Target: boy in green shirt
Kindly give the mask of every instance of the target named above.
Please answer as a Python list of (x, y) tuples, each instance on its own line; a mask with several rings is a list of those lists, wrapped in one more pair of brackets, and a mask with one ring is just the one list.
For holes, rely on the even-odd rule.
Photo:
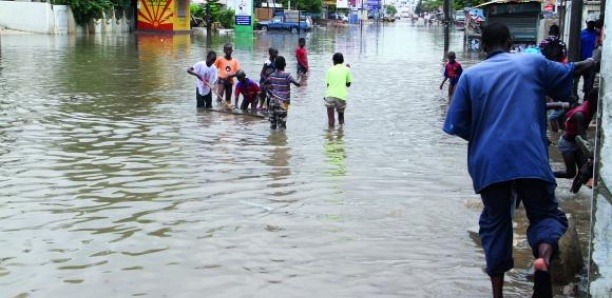
[(334, 126), (335, 122), (334, 116), (334, 109), (337, 111), (339, 124), (344, 125), (344, 111), (346, 106), (347, 92), (347, 88), (350, 87), (352, 79), (351, 73), (349, 69), (350, 65), (343, 65), (344, 61), (343, 55), (340, 53), (335, 53), (332, 58), (334, 65), (327, 70), (326, 77), (326, 93), (324, 98), (327, 109), (328, 121), (328, 125), (330, 128)]

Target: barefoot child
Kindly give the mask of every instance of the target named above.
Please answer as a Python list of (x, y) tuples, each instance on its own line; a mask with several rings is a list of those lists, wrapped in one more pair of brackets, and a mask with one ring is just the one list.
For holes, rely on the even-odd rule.
[(245, 72), (242, 70), (238, 70), (236, 73), (236, 77), (238, 81), (235, 90), (235, 105), (237, 108), (240, 94), (244, 95), (243, 96), (243, 100), (240, 106), (240, 110), (247, 110), (250, 104), (252, 110), (256, 110), (257, 101), (259, 94), (261, 90), (258, 84), (247, 77)]
[(347, 92), (347, 88), (350, 87), (352, 79), (351, 73), (348, 64), (343, 66), (344, 60), (342, 53), (335, 53), (332, 58), (334, 66), (330, 67), (327, 71), (326, 76), (326, 93), (324, 98), (328, 117), (328, 126), (333, 127), (335, 123), (334, 114), (334, 108), (338, 114), (338, 121), (340, 125), (344, 125), (344, 111), (346, 106)]
[(445, 66), (444, 75), (444, 79), (440, 86), (440, 90), (442, 90), (443, 86), (447, 79), (451, 82), (448, 89), (448, 100), (451, 100), (455, 90), (455, 87), (462, 73), (462, 68), (460, 63), (456, 61), (456, 56), (454, 52), (450, 51), (447, 55), (449, 61)]
[(287, 112), (290, 102), (290, 91), (291, 83), (298, 87), (301, 84), (294, 80), (289, 73), (285, 72), (286, 62), (284, 56), (278, 56), (275, 60), (275, 72), (271, 74), (264, 84), (269, 83), (269, 87), (268, 91), (270, 95), (271, 128), (276, 129), (278, 125), (281, 128), (286, 129), (286, 124)]
[(262, 69), (260, 72), (260, 82), (261, 91), (259, 109), (263, 109), (264, 103), (266, 106), (267, 109), (269, 103), (265, 102), (267, 97), (266, 94), (266, 85), (264, 83), (267, 79), (275, 70), (274, 62), (278, 54), (278, 50), (273, 47), (268, 48), (269, 55), (269, 59), (265, 61)]
[(216, 59), (216, 53), (213, 51), (209, 51), (206, 58), (206, 61), (201, 61), (186, 70), (188, 73), (196, 77), (196, 107), (199, 108), (203, 107), (207, 109), (212, 108), (212, 91), (209, 86), (212, 85), (217, 81), (217, 71), (213, 64)]
[(308, 72), (308, 64), (307, 51), (305, 47), (306, 43), (305, 38), (299, 38), (298, 42), (298, 46), (295, 51), (295, 55), (297, 60), (297, 75), (298, 79), (300, 78)]
[[(220, 58), (216, 60), (214, 64), (218, 71), (218, 81), (217, 94), (221, 96), (225, 96), (225, 100), (228, 105), (231, 101), (231, 97), (233, 84), (233, 77), (235, 76), (235, 72), (241, 68), (237, 59), (232, 57), (233, 48), (231, 44), (225, 44), (223, 49), (225, 56)], [(221, 98), (217, 98), (218, 101), (221, 101)]]

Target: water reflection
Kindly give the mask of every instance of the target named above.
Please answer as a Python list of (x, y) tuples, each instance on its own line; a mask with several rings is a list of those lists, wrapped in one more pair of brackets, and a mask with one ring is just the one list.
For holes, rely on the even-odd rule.
[(270, 185), (274, 187), (281, 187), (286, 185), (277, 183), (284, 180), (291, 175), (291, 170), (289, 164), (291, 158), (290, 149), (288, 145), (288, 138), (285, 130), (279, 130), (277, 131), (272, 131), (267, 138), (268, 143), (270, 147), (270, 154), (265, 163), (271, 166), (270, 176), (276, 182)]
[(328, 129), (326, 135), (326, 140), (324, 144), (324, 148), (327, 162), (330, 168), (326, 170), (326, 173), (332, 176), (337, 177), (345, 176), (347, 174), (345, 161), (346, 157), (346, 153), (344, 147), (344, 129), (341, 127), (337, 129)]

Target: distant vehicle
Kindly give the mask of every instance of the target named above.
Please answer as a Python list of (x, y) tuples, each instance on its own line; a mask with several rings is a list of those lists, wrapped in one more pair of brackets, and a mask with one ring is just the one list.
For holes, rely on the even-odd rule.
[(256, 29), (259, 29), (264, 31), (271, 30), (287, 30), (297, 34), (298, 30), (307, 31), (311, 29), (311, 23), (308, 18), (304, 21), (296, 22), (298, 21), (285, 21), (285, 18), (281, 16), (275, 16), (274, 18), (268, 21), (260, 21), (258, 24)]

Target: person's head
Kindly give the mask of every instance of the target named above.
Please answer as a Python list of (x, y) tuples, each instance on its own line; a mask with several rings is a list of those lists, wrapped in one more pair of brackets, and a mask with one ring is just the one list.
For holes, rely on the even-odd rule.
[(270, 47), (268, 50), (269, 56), (271, 61), (275, 61), (274, 60), (278, 55), (278, 50), (275, 48), (274, 47)]
[(275, 68), (278, 70), (284, 70), (286, 66), (286, 62), (284, 57), (282, 56), (277, 56), (275, 60), (274, 61)]
[(223, 48), (223, 50), (225, 54), (226, 57), (231, 57), (232, 51), (233, 53), (233, 48), (232, 44), (228, 43), (226, 43)]
[(591, 31), (593, 31), (595, 28), (596, 23), (596, 19), (592, 16), (588, 16), (586, 20), (587, 29)]
[(344, 63), (344, 59), (342, 54), (338, 52), (334, 54), (333, 53), (332, 61), (333, 59), (333, 64), (335, 65), (339, 64), (343, 64)]
[(451, 51), (449, 51), (447, 55), (447, 57), (449, 61), (450, 62), (454, 62), (456, 60), (456, 56), (455, 52)]
[(589, 101), (589, 109), (592, 116), (597, 110), (597, 108), (599, 97), (599, 89), (598, 87), (594, 87), (589, 93), (587, 96), (587, 100)]
[(305, 47), (306, 43), (306, 42), (305, 38), (299, 38), (298, 41), (298, 45), (301, 47)]
[(236, 75), (237, 80), (241, 82), (245, 82), (246, 80), (246, 74), (243, 70), (239, 69), (240, 70), (237, 70), (235, 75)]
[(216, 60), (217, 56), (215, 51), (209, 51), (207, 54), (206, 58), (206, 62), (207, 66), (211, 66)]
[(558, 25), (554, 24), (550, 26), (549, 31), (549, 35), (554, 36), (559, 36), (560, 34), (560, 30)]
[(510, 36), (510, 32), (507, 26), (501, 23), (494, 22), (485, 26), (482, 31), (482, 43), (484, 51), (488, 53), (498, 50), (502, 50), (508, 52), (512, 45), (512, 41)]

